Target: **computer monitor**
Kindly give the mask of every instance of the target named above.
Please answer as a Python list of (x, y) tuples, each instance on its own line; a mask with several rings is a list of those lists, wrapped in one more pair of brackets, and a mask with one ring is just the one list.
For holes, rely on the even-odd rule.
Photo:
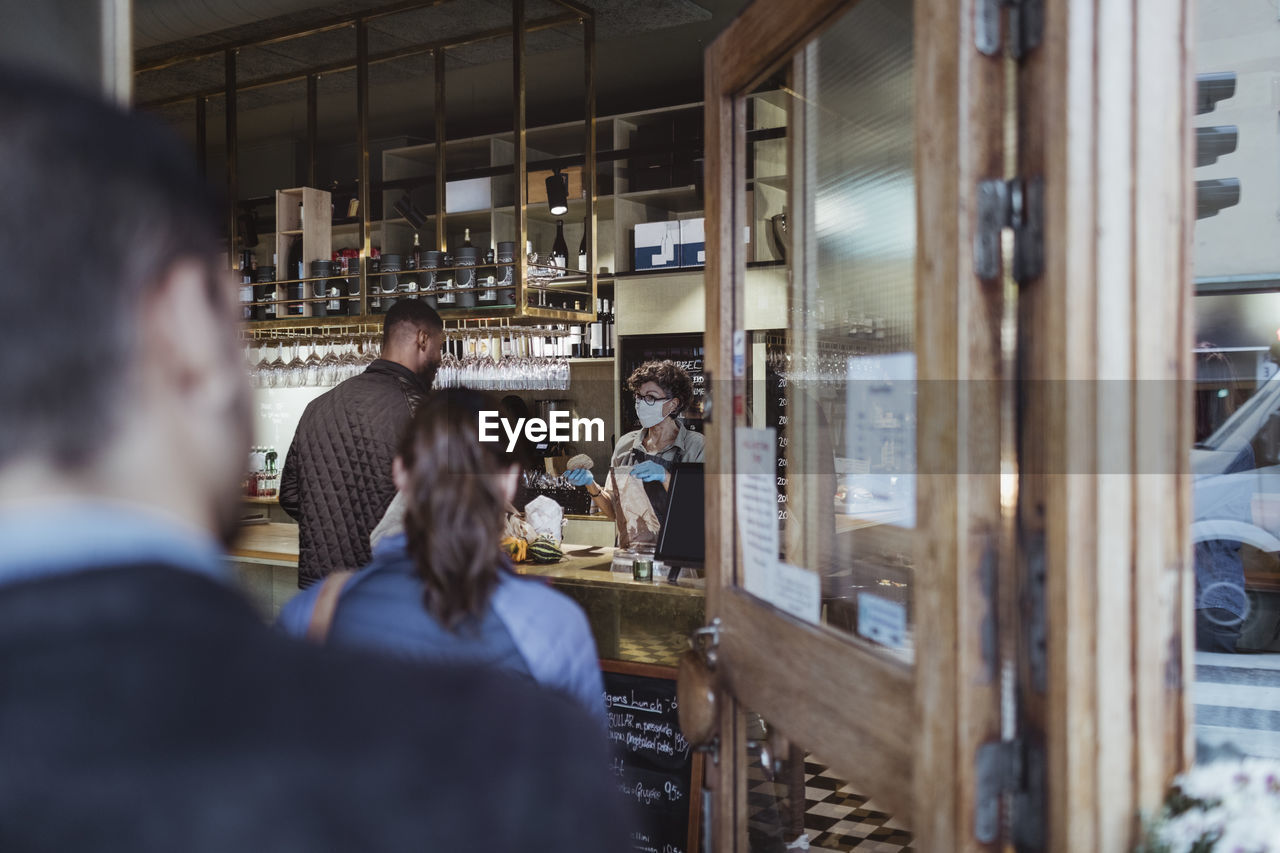
[(704, 466), (700, 463), (681, 463), (676, 464), (672, 472), (666, 512), (663, 519), (654, 558), (672, 567), (667, 580), (675, 581), (682, 567), (701, 569), (705, 562), (705, 537)]

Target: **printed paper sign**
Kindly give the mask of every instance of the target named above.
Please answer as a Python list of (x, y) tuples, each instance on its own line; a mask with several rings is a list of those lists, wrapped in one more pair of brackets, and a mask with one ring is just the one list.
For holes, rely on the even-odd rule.
[(779, 548), (779, 537), (777, 517), (777, 491), (773, 474), (776, 464), (776, 441), (774, 428), (756, 429), (738, 426), (735, 430), (735, 504), (741, 551), (743, 555), (743, 587), (748, 593), (770, 601), (774, 588), (774, 578)]
[(907, 528), (915, 527), (917, 461), (916, 456), (916, 355), (910, 352), (854, 357), (848, 359), (847, 378), (844, 476), (840, 478), (846, 494), (842, 512)]
[(866, 638), (891, 648), (903, 648), (906, 643), (907, 622), (905, 605), (868, 593), (859, 593), (858, 598), (858, 614), (857, 633)]
[(785, 562), (778, 562), (774, 569), (773, 590), (770, 601), (781, 610), (800, 619), (816, 624), (820, 621), (821, 601), (820, 581), (817, 573)]

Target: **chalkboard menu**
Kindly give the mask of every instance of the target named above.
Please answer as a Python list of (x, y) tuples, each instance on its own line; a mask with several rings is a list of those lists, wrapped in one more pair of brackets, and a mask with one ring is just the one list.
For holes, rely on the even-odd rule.
[(703, 404), (706, 392), (703, 362), (704, 345), (702, 333), (686, 334), (628, 336), (622, 339), (620, 357), (622, 433), (626, 433), (641, 428), (635, 410), (634, 394), (625, 385), (627, 379), (634, 370), (647, 361), (671, 360), (688, 372), (693, 384), (693, 399), (690, 405), (682, 414), (687, 428), (702, 433)]
[(702, 756), (691, 749), (679, 729), (677, 709), (675, 668), (614, 661), (601, 661), (613, 753), (613, 767), (618, 788), (635, 813), (632, 849), (644, 853), (697, 853)]
[(776, 471), (776, 484), (778, 495), (777, 515), (780, 531), (780, 545), (786, 541), (786, 526), (790, 521), (787, 487), (788, 483), (787, 453), (789, 417), (788, 406), (789, 378), (777, 368), (784, 363), (786, 352), (784, 333), (772, 333), (767, 345), (764, 383), (766, 422), (763, 426), (775, 428), (777, 446)]

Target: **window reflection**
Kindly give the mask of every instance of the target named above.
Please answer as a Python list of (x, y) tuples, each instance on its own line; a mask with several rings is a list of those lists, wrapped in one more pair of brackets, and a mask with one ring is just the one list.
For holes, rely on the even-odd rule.
[(1280, 143), (1275, 121), (1277, 90), (1274, 70), (1280, 51), (1274, 39), (1260, 35), (1276, 27), (1275, 5), (1253, 6), (1219, 0), (1199, 0), (1196, 49), (1197, 93), (1195, 178), (1198, 198), (1194, 261), (1196, 284), (1196, 377), (1192, 392), (1196, 443), (1191, 452), (1197, 660), (1196, 733), (1202, 756), (1220, 750), (1280, 758), (1280, 727), (1267, 692), (1280, 684), (1280, 385), (1274, 351), (1280, 322), (1280, 257), (1275, 253), (1280, 176), (1275, 170)]

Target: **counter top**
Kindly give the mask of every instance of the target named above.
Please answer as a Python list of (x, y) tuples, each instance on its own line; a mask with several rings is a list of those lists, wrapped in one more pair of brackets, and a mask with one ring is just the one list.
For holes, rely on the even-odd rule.
[(268, 523), (242, 526), (229, 555), (230, 557), (255, 560), (271, 560), (298, 563), (298, 525), (286, 523)]
[(591, 586), (626, 587), (668, 595), (701, 596), (705, 594), (705, 581), (701, 579), (682, 578), (674, 583), (667, 582), (663, 576), (650, 581), (636, 581), (627, 573), (610, 571), (615, 548), (585, 547), (566, 543), (563, 547), (567, 558), (555, 564), (542, 564), (522, 563), (515, 566), (517, 574), (544, 577), (558, 583), (563, 582)]
[[(556, 564), (516, 564), (517, 574), (544, 577), (556, 583), (589, 586), (625, 587), (667, 595), (700, 596), (704, 594), (705, 581), (701, 579), (681, 579), (673, 584), (660, 577), (650, 581), (635, 581), (629, 574), (611, 571), (614, 549), (610, 547), (590, 547), (565, 543), (563, 548), (567, 557)], [(296, 565), (298, 557), (298, 529), (296, 525), (285, 523), (269, 523), (243, 526), (228, 556), (236, 559), (278, 561)]]

